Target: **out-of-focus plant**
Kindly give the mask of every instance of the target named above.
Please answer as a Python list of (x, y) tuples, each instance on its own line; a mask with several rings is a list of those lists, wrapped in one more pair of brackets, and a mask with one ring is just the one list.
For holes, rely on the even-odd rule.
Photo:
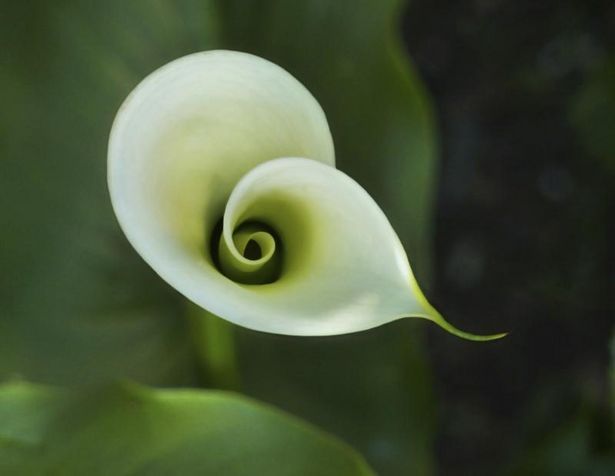
[(580, 139), (590, 154), (602, 162), (606, 169), (612, 173), (615, 172), (615, 110), (615, 58), (610, 58), (602, 63), (589, 76), (580, 89), (571, 106), (570, 114), (572, 123), (576, 128)]
[(10, 382), (0, 386), (0, 473), (4, 475), (39, 475), (48, 474), (71, 475), (95, 474), (104, 475), (136, 474), (159, 475), (230, 475), (235, 476), (312, 474), (326, 476), (365, 476), (373, 474), (363, 459), (346, 445), (297, 419), (241, 396), (221, 391), (177, 390), (152, 390), (133, 384), (120, 384), (89, 391), (69, 391), (19, 382)]

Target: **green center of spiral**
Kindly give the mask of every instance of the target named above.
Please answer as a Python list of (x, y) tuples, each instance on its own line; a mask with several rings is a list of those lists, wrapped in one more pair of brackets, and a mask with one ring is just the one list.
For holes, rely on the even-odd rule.
[(220, 272), (233, 281), (240, 284), (268, 284), (276, 281), (280, 275), (282, 250), (278, 235), (272, 228), (265, 224), (257, 222), (245, 222), (234, 230), (232, 236), (232, 244), (227, 243), (223, 236), (221, 223), (215, 227), (212, 237), (212, 247), (211, 252), (213, 260)]

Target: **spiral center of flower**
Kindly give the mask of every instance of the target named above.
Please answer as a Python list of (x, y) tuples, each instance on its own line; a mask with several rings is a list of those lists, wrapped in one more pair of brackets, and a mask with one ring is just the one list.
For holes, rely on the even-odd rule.
[(244, 222), (229, 234), (223, 232), (221, 223), (215, 227), (212, 236), (212, 245), (211, 250), (212, 258), (219, 271), (228, 278), (240, 284), (267, 284), (276, 281), (280, 275), (282, 257), (280, 241), (276, 232), (266, 224), (258, 222)]
[(256, 240), (250, 239), (246, 244), (243, 255), (246, 259), (253, 260), (259, 260), (262, 256), (262, 251), (260, 246)]

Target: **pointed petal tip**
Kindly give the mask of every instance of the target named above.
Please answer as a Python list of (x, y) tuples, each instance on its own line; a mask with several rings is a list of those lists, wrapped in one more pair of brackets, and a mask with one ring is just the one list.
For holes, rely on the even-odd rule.
[(413, 315), (416, 317), (426, 319), (437, 325), (451, 334), (463, 339), (478, 342), (484, 342), (498, 340), (508, 335), (508, 332), (497, 333), (486, 335), (478, 335), (463, 331), (457, 328), (444, 319), (444, 318), (428, 301), (420, 289), (415, 279), (410, 282), (415, 297), (423, 309), (422, 311)]
[(508, 335), (508, 332), (499, 333), (487, 335), (478, 335), (463, 331), (457, 328), (445, 320), (437, 311), (435, 314), (419, 316), (429, 320), (448, 332), (463, 339), (478, 342), (484, 342), (498, 340)]

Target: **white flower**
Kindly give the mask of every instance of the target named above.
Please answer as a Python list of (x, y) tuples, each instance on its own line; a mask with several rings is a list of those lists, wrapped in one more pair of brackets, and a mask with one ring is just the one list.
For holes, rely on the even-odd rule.
[(502, 336), (473, 336), (454, 329), (430, 306), (419, 289), (399, 240), (382, 211), (360, 185), (335, 168), (334, 145), (323, 110), (309, 92), (285, 70), (263, 59), (234, 51), (210, 51), (182, 57), (155, 71), (138, 85), (120, 108), (111, 132), (108, 162), (108, 180), (113, 205), (121, 226), (133, 246), (160, 276), (194, 303), (231, 322), (256, 330), (291, 335), (332, 335), (364, 330), (410, 315), (429, 319), (461, 337), (485, 340)]

